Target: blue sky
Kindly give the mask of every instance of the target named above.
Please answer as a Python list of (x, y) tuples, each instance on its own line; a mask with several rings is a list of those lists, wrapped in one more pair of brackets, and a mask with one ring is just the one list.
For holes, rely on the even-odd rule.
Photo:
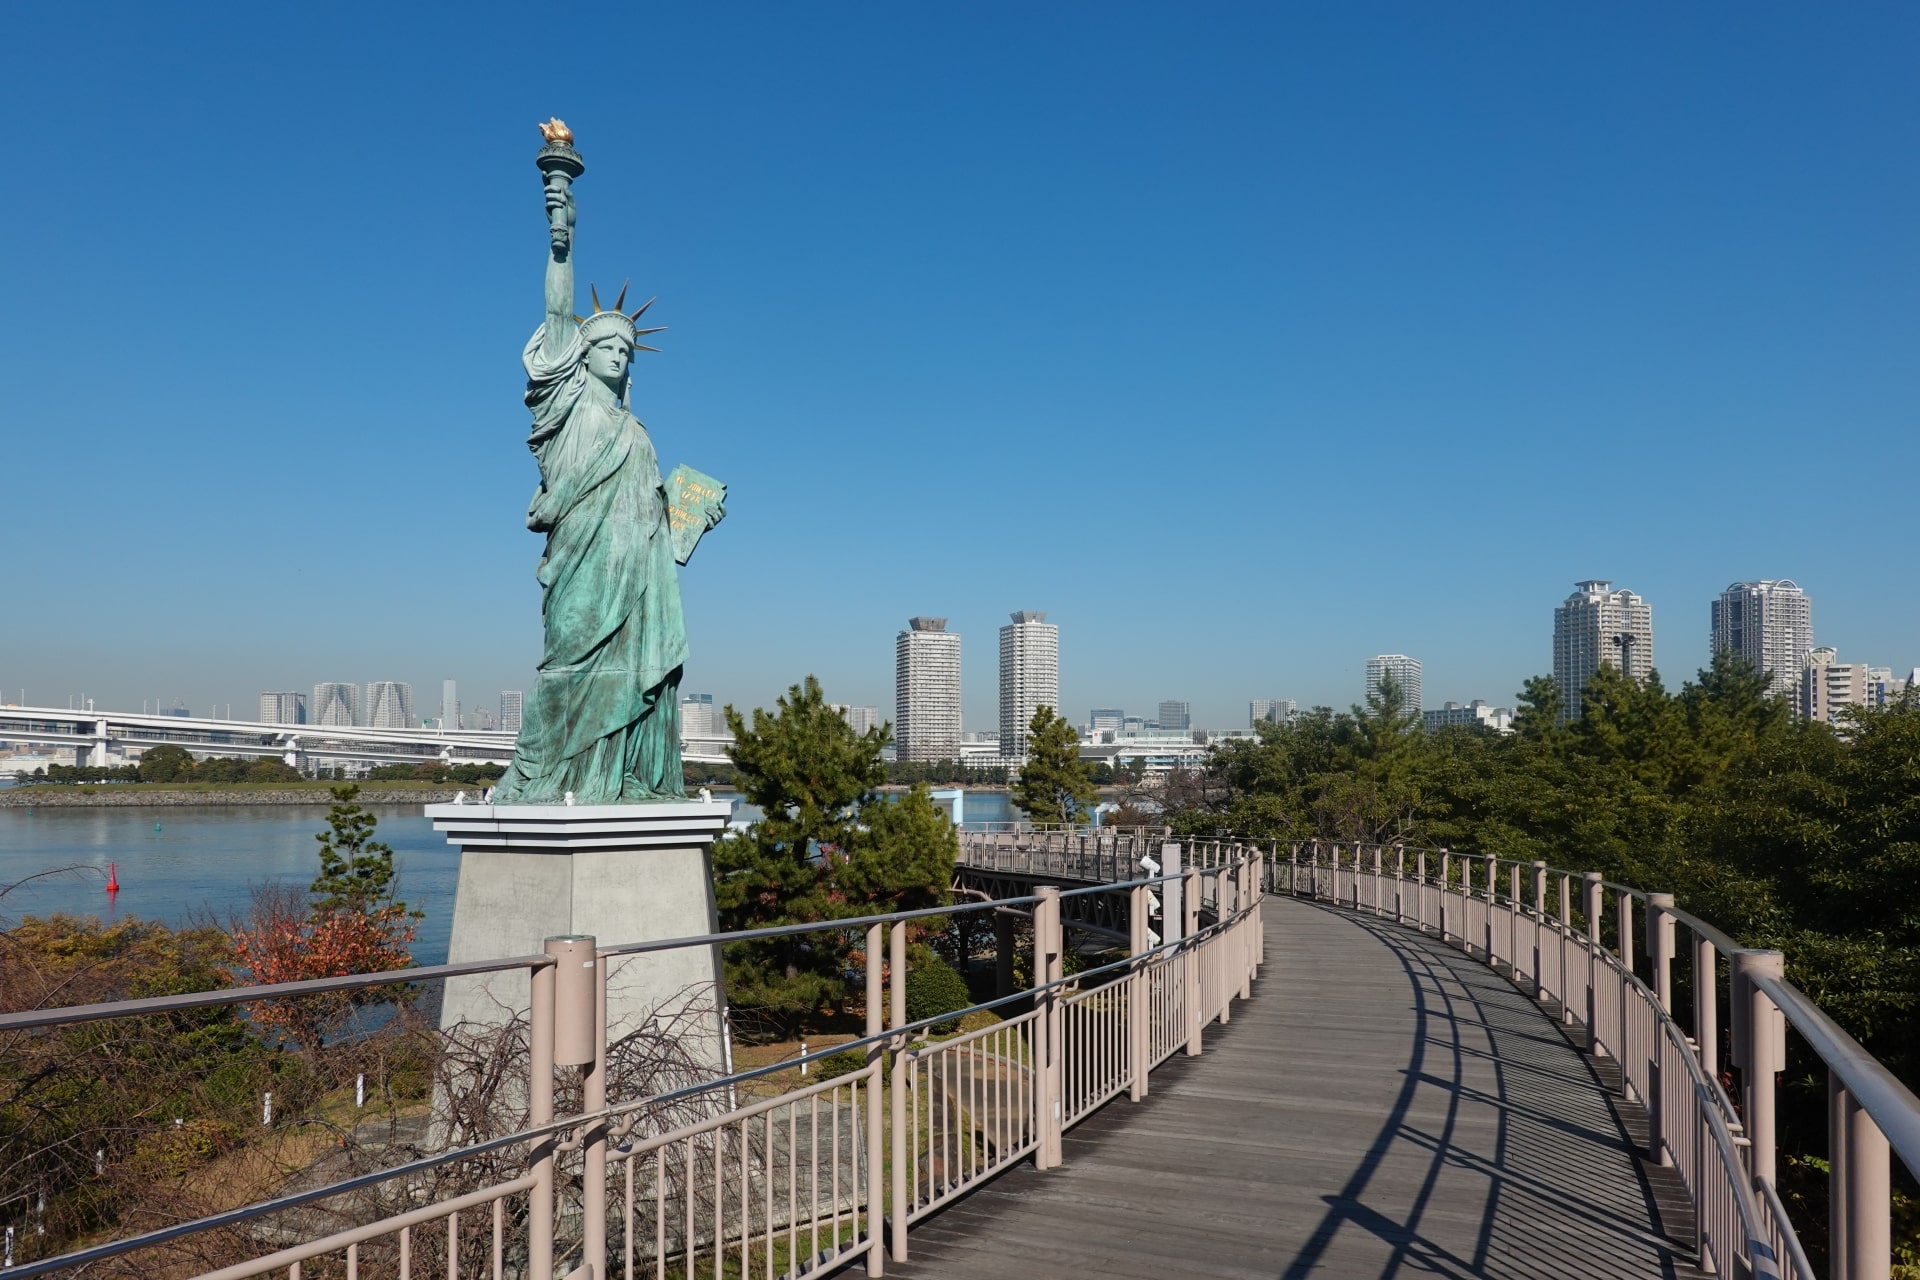
[(1399, 650), (1424, 660), (1427, 700), (1509, 697), (1550, 662), (1551, 609), (1579, 577), (1604, 576), (1652, 600), (1658, 665), (1673, 685), (1707, 659), (1707, 601), (1733, 579), (1792, 576), (1814, 596), (1816, 638), (1851, 660), (1920, 665), (1920, 600), (1911, 566), (1920, 337), (1920, 81), (1911, 74), (1920, 10), (1908, 5), (472, 6), (428, 12), (403, 6), (11, 6), (0, 19), (0, 104), (12, 138), (0, 229), (6, 563), (0, 577), (0, 689), (32, 701), (184, 699), (198, 710), (324, 679), (409, 679), (428, 712), (446, 675), (473, 701), (529, 684), (540, 644), (519, 349), (539, 317), (544, 235), (534, 121), (566, 117), (590, 166), (577, 188), (582, 277), (658, 297), (661, 355), (643, 357), (634, 399), (667, 467), (684, 460), (730, 483), (729, 515), (682, 576), (694, 654), (685, 685), (749, 706), (814, 671), (837, 701), (890, 703), (893, 636), (911, 613), (946, 614), (965, 638), (968, 727), (992, 725), (997, 628), (1014, 608), (1046, 609), (1060, 626), (1065, 709), (1189, 698), (1203, 723), (1242, 724), (1249, 696), (1352, 703), (1367, 654)]

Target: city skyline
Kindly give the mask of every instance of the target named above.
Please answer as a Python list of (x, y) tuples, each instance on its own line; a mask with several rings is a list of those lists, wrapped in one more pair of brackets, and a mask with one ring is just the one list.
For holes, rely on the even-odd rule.
[[(1203, 724), (1239, 724), (1251, 696), (1350, 706), (1368, 654), (1396, 648), (1422, 657), (1428, 702), (1511, 701), (1525, 678), (1552, 670), (1541, 611), (1586, 575), (1626, 582), (1664, 610), (1659, 670), (1675, 688), (1710, 660), (1704, 605), (1731, 582), (1790, 576), (1819, 600), (1821, 642), (1898, 671), (1920, 664), (1920, 597), (1887, 586), (1908, 486), (1901, 467), (1859, 468), (1843, 502), (1753, 503), (1806, 440), (1841, 435), (1866, 456), (1902, 456), (1920, 395), (1911, 222), (1920, 162), (1898, 122), (1920, 113), (1916, 10), (1448, 13), (1396, 5), (1388, 22), (1340, 9), (1045, 11), (1008, 25), (973, 12), (613, 14), (608, 37), (650, 49), (654, 91), (686, 109), (671, 137), (629, 130), (632, 104), (608, 83), (551, 84), (512, 74), (516, 26), (505, 12), (476, 11), (447, 33), (422, 14), (384, 13), (381, 39), (293, 11), (128, 11), (102, 42), (81, 13), (42, 6), (12, 15), (0, 96), (24, 120), (61, 100), (61, 137), (39, 174), (81, 218), (2, 208), (12, 273), (0, 310), (20, 340), (0, 354), (22, 423), (61, 421), (66, 387), (139, 408), (78, 432), (22, 430), (9, 439), (17, 612), (0, 644), (0, 688), (57, 706), (79, 691), (129, 709), (152, 697), (250, 711), (259, 695), (354, 671), (400, 676), (423, 695), (450, 672), (471, 689), (529, 688), (541, 651), (536, 538), (523, 522), (536, 471), (523, 442), (519, 351), (537, 319), (541, 212), (524, 201), (532, 120), (564, 114), (594, 159), (580, 268), (603, 285), (631, 275), (669, 331), (638, 367), (633, 403), (668, 466), (685, 461), (729, 483), (728, 522), (704, 541), (683, 594), (693, 656), (685, 680), (741, 706), (765, 705), (810, 672), (837, 702), (887, 706), (886, 639), (909, 614), (937, 607), (964, 634), (964, 721), (984, 729), (997, 719), (991, 632), (1017, 602), (1041, 600), (1073, 639), (1062, 702), (1147, 708), (1176, 691)], [(1415, 539), (1401, 522), (1355, 518), (1352, 491), (1365, 455), (1416, 469), (1436, 496)], [(158, 572), (131, 548), (160, 527), (193, 537), (204, 505), (246, 532), (195, 573)], [(62, 337), (87, 296), (168, 321), (104, 363)], [(250, 160), (210, 250), (199, 122), (214, 119)], [(405, 120), (432, 120), (435, 141), (368, 201), (367, 142)], [(1207, 483), (1284, 475), (1286, 495), (1153, 510), (1175, 473)], [(436, 309), (405, 363), (366, 299), (407, 297)], [(1632, 459), (1631, 480), (1571, 520), (1566, 476), (1598, 481), (1594, 457)], [(354, 461), (352, 485), (290, 495), (260, 475), (311, 475), (315, 450)], [(232, 114), (231, 101), (329, 96), (342, 82), (366, 89), (334, 112)], [(851, 503), (800, 519), (794, 493), (904, 497), (910, 519)], [(237, 299), (298, 297), (268, 324), (235, 324)], [(1176, 625), (1142, 627), (1139, 584), (1168, 600)], [(430, 574), (395, 547), (450, 547)], [(960, 114), (951, 95), (987, 82), (996, 90)], [(78, 626), (109, 602), (132, 626)]]
[[(1809, 594), (1793, 580), (1784, 578), (1738, 581), (1716, 593), (1710, 601), (1709, 654), (1702, 659), (1701, 668), (1711, 661), (1711, 652), (1725, 646), (1750, 661), (1779, 649), (1790, 657), (1785, 667), (1769, 666), (1774, 672), (1773, 691), (1799, 707), (1807, 700), (1801, 672), (1809, 656), (1831, 650), (1814, 650)], [(1609, 579), (1584, 579), (1576, 584), (1576, 592), (1555, 607), (1553, 628), (1547, 648), (1553, 658), (1537, 674), (1551, 676), (1561, 686), (1563, 699), (1598, 659), (1588, 654), (1574, 655), (1580, 636), (1592, 631), (1588, 639), (1598, 645), (1596, 628), (1613, 627), (1613, 633), (1633, 632), (1642, 649), (1629, 651), (1630, 667), (1636, 678), (1645, 678), (1649, 670), (1657, 670), (1671, 689), (1694, 677), (1698, 668), (1676, 677), (1645, 656), (1652, 651), (1651, 601), (1628, 589), (1613, 590)], [(376, 686), (404, 690), (405, 706), (412, 710), (411, 682), (369, 681), (363, 698), (360, 685), (324, 681), (313, 686), (311, 696), (293, 691), (261, 691), (257, 696), (261, 721), (271, 723), (285, 712), (268, 710), (271, 698), (276, 708), (294, 706), (308, 723), (368, 723), (371, 692)], [(1230, 730), (1254, 718), (1264, 718), (1264, 711), (1249, 712), (1250, 700), (1229, 701), (1198, 713), (1186, 700), (1131, 700), (1131, 705), (1156, 707), (1157, 715), (1130, 717), (1164, 724), (1165, 709), (1185, 707), (1184, 726), (1197, 729)], [(1340, 712), (1362, 703), (1374, 687), (1379, 663), (1396, 662), (1404, 680), (1409, 671), (1416, 690), (1425, 682), (1424, 663), (1402, 654), (1381, 654), (1361, 660), (1362, 687), (1359, 699), (1315, 701), (1287, 697), (1277, 701), (1293, 708), (1326, 706)], [(915, 619), (943, 632), (960, 652), (962, 705), (959, 733), (1004, 729), (1004, 699), (997, 698), (989, 715), (978, 716), (965, 704), (965, 648), (958, 645), (957, 629), (948, 629), (948, 619)], [(1039, 625), (1054, 636), (1051, 690), (1060, 690), (1057, 651), (1057, 626), (1044, 623), (1046, 612), (1016, 611), (1014, 625), (1001, 627), (1001, 649), (992, 686), (997, 692), (1003, 688), (1007, 668), (1003, 657), (1008, 632), (1018, 631), (1023, 614), (1028, 626)], [(1482, 691), (1444, 699), (1423, 691), (1420, 696), (1427, 708), (1453, 702), (1466, 707), (1478, 703), (1501, 707), (1515, 702), (1520, 690), (1516, 689), (1490, 697)], [(896, 646), (895, 699), (835, 705), (876, 711), (880, 722), (898, 722), (899, 650)], [(1611, 609), (1607, 617), (1632, 615), (1630, 625), (1595, 617), (1570, 630), (1566, 626), (1567, 610), (1583, 599), (1585, 609)], [(745, 712), (756, 706), (771, 706), (772, 698), (757, 703), (728, 695), (705, 694), (715, 728), (721, 725), (720, 707), (731, 702)], [(1846, 664), (1893, 674), (1903, 680), (1907, 672), (1920, 669), (1920, 663), (1874, 661), (1880, 654)], [(486, 707), (485, 714), (500, 728), (511, 722), (518, 708), (516, 691), (503, 691), (498, 715)], [(133, 711), (133, 705), (102, 702), (97, 695), (74, 695), (34, 704), (55, 707), (72, 704), (75, 697), (86, 696), (103, 709)], [(1072, 693), (1059, 692), (1057, 709), (1078, 727), (1088, 722), (1071, 711)], [(450, 695), (458, 707), (457, 678), (441, 678), (442, 711)], [(1736, 620), (1742, 611), (1759, 622), (1744, 636)], [(352, 721), (323, 719), (322, 715), (338, 715), (349, 707), (358, 713)], [(210, 715), (234, 704), (236, 699), (212, 699)], [(1121, 711), (1124, 705), (1109, 697), (1103, 701), (1107, 712)], [(198, 711), (198, 704), (177, 697), (171, 704)], [(1273, 699), (1252, 699), (1252, 706), (1268, 709)], [(383, 713), (383, 723), (397, 724), (391, 709)], [(0, 688), (0, 702), (12, 700), (4, 688)], [(1147, 687), (1151, 678), (1143, 677), (1137, 683)], [(1663, 632), (1662, 648), (1672, 639)], [(163, 700), (153, 699), (156, 712)]]

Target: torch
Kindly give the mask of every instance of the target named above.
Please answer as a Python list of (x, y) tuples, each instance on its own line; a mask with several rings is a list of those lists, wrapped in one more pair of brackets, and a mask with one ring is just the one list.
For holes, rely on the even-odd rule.
[[(584, 160), (572, 146), (573, 135), (565, 123), (556, 117), (538, 126), (546, 142), (536, 157), (536, 165), (542, 171), (548, 190), (567, 197), (572, 182), (584, 172)], [(555, 252), (564, 255), (570, 248), (567, 200), (555, 201), (549, 211), (551, 243)]]

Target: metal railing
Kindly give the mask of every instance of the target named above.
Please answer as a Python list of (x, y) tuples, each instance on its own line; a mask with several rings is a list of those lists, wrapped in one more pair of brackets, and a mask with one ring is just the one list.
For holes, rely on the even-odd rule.
[[(907, 1257), (909, 1224), (1029, 1155), (1042, 1170), (1061, 1163), (1061, 1133), (1122, 1092), (1144, 1099), (1153, 1067), (1178, 1050), (1200, 1054), (1204, 1027), (1249, 994), (1262, 956), (1261, 900), (1269, 879), (1260, 849), (1224, 841), (1178, 873), (1147, 877), (1096, 850), (1123, 883), (1038, 889), (1030, 896), (885, 915), (609, 946), (583, 936), (549, 939), (542, 955), (0, 1016), (0, 1037), (92, 1022), (524, 969), (529, 980), (523, 1129), (221, 1214), (28, 1262), (6, 1273), (23, 1280), (114, 1259), (141, 1266), (141, 1250), (324, 1203), (327, 1224), (366, 1219), (200, 1275), (221, 1280), (304, 1275), (521, 1276), (534, 1280), (748, 1275), (804, 1280), (863, 1258), (870, 1276)], [(866, 1032), (854, 1040), (662, 1094), (609, 1098), (608, 977), (617, 959), (687, 948), (709, 948), (826, 931), (864, 939)], [(1031, 908), (1033, 980), (1026, 990), (914, 1022), (906, 1018), (909, 933), (937, 917)], [(1126, 893), (1131, 933), (1125, 957), (1068, 977), (1063, 898)], [(460, 1195), (420, 1204), (420, 1173), (506, 1152), (514, 1154), (512, 1175)], [(750, 1096), (770, 1076), (855, 1051), (859, 1068), (762, 1097)], [(577, 1109), (554, 1115), (560, 1068), (577, 1068)], [(989, 1011), (998, 1019), (941, 1040), (934, 1030)], [(1161, 896), (1171, 938), (1160, 940), (1150, 929)], [(665, 1115), (693, 1118), (661, 1132), (648, 1132)], [(369, 1188), (385, 1188), (384, 1199), (340, 1202)]]
[[(1269, 843), (1270, 888), (1376, 914), (1436, 935), (1509, 974), (1518, 986), (1559, 1005), (1566, 1024), (1579, 1027), (1589, 1051), (1618, 1063), (1624, 1095), (1647, 1108), (1650, 1158), (1675, 1168), (1694, 1205), (1701, 1263), (1728, 1275), (1816, 1280), (1777, 1190), (1775, 1078), (1786, 1066), (1785, 1031), (1791, 1025), (1829, 1072), (1831, 1277), (1884, 1280), (1891, 1265), (1890, 1148), (1920, 1176), (1920, 1100), (1786, 979), (1781, 952), (1744, 947), (1710, 924), (1675, 907), (1673, 896), (1606, 881), (1600, 874), (1445, 850), (1313, 841)], [(1674, 1016), (1673, 961), (1690, 954), (1691, 1026), (1683, 1029)], [(1730, 1064), (1740, 1072), (1739, 1106), (1726, 1092), (1721, 1047), (1722, 991), (1730, 1018)], [(1675, 948), (1678, 928), (1688, 930), (1687, 952)], [(1646, 979), (1635, 972), (1636, 960), (1646, 961)]]

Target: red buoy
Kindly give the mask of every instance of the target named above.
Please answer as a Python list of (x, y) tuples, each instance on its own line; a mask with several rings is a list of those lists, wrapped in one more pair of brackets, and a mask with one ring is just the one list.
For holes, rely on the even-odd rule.
[(109, 874), (105, 890), (110, 894), (118, 893), (120, 887), (117, 876), (115, 863), (109, 862)]

